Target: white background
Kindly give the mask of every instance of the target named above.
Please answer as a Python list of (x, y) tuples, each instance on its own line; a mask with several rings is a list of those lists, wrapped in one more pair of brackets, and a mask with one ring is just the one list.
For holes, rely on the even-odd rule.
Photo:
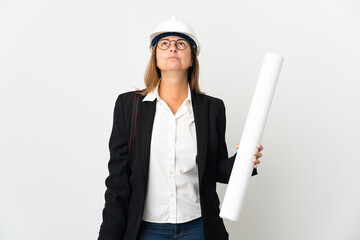
[[(230, 155), (235, 154), (235, 145), (239, 141), (264, 55), (270, 51), (284, 56), (285, 60), (262, 141), (264, 149), (258, 176), (251, 178), (243, 212), (238, 222), (224, 221), (232, 239), (269, 240), (351, 240), (360, 239), (360, 166), (358, 154), (360, 84), (360, 2), (356, 0), (314, 0), (292, 1), (286, 0), (202, 1), (169, 1), (1, 0), (0, 5), (0, 218), (0, 240), (85, 240), (97, 238), (104, 201), (105, 181), (109, 155), (107, 146), (111, 129), (113, 108), (117, 95), (123, 92), (143, 87), (143, 74), (150, 55), (148, 37), (157, 24), (174, 14), (191, 24), (196, 32), (202, 47), (199, 59), (201, 67), (200, 86), (206, 93), (223, 99), (227, 109), (227, 141)], [(218, 184), (218, 191), (221, 199), (227, 186)]]

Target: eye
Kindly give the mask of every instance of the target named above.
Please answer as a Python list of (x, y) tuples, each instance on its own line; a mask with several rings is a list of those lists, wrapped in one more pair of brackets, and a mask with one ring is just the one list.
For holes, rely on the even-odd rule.
[(188, 43), (184, 40), (178, 40), (177, 43), (177, 48), (181, 50), (183, 50), (187, 48)]
[(178, 45), (183, 47), (187, 45), (186, 44), (185, 41), (178, 41)]
[(169, 45), (169, 41), (165, 40), (161, 40), (159, 43), (159, 47), (162, 48), (167, 48)]

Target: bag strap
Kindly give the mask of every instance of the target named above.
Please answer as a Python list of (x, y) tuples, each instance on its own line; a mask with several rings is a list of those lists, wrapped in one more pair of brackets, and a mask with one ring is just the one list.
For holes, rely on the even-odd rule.
[(131, 124), (130, 138), (129, 155), (129, 169), (131, 166), (133, 161), (134, 151), (135, 141), (136, 123), (138, 110), (138, 106), (140, 94), (139, 94), (135, 92), (134, 96), (133, 105), (132, 115)]

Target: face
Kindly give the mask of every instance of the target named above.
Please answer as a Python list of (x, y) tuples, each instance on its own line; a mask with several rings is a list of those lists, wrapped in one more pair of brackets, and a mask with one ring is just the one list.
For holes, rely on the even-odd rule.
[(168, 36), (159, 40), (158, 45), (163, 39), (174, 40), (183, 39), (188, 45), (187, 49), (182, 50), (178, 50), (175, 45), (175, 41), (171, 41), (171, 44), (169, 48), (165, 50), (162, 50), (157, 47), (156, 52), (156, 64), (159, 69), (163, 72), (164, 71), (187, 71), (189, 67), (193, 66), (192, 65), (191, 52), (191, 47), (189, 43), (184, 39), (180, 37), (174, 36)]

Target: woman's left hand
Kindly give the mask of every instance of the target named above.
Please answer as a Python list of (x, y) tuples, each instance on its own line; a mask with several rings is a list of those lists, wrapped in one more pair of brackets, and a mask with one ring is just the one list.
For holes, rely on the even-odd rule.
[[(257, 147), (258, 151), (256, 152), (254, 152), (254, 156), (257, 157), (253, 160), (254, 166), (253, 164), (253, 168), (257, 168), (257, 165), (261, 163), (262, 162), (258, 159), (262, 157), (262, 155), (261, 151), (263, 150), (263, 146), (259, 144), (258, 146), (257, 144)], [(238, 143), (236, 147), (237, 149), (239, 148), (239, 144)]]

